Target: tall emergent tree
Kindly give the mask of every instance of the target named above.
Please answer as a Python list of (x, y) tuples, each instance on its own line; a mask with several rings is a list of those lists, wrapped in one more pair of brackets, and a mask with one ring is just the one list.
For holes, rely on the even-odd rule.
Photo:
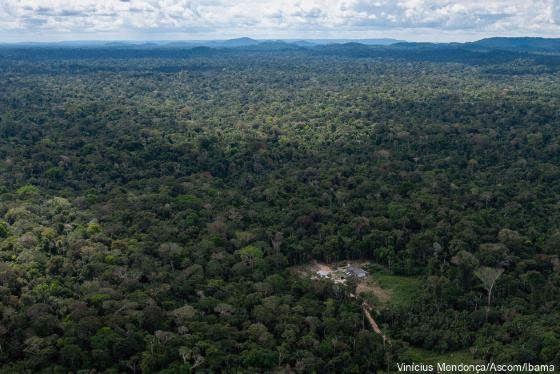
[(482, 281), (484, 287), (487, 292), (487, 299), (486, 318), (487, 322), (491, 303), (492, 292), (496, 282), (505, 270), (501, 268), (481, 267), (473, 273)]

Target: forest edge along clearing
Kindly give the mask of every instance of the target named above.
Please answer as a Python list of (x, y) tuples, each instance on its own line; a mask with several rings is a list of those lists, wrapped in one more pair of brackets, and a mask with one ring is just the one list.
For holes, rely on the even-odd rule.
[[(356, 282), (355, 292), (349, 294), (350, 297), (355, 298), (361, 295), (366, 297), (373, 295), (377, 303), (381, 306), (387, 304), (391, 299), (391, 292), (383, 289), (364, 268), (368, 266), (368, 262), (353, 261), (342, 263), (329, 264), (323, 263), (313, 260), (309, 265), (301, 267), (297, 267), (297, 273), (301, 276), (316, 280), (326, 280), (338, 284), (346, 285), (350, 279)], [(364, 315), (374, 332), (382, 337), (384, 342), (388, 341), (387, 337), (383, 332), (371, 314), (376, 305), (365, 300), (361, 303)]]

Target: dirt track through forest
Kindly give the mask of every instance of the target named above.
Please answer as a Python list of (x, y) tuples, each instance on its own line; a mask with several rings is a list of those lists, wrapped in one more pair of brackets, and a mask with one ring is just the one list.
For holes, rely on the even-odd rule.
[[(390, 298), (390, 294), (376, 284), (368, 284), (364, 282), (360, 282), (357, 287), (356, 294), (358, 294), (361, 292), (370, 292), (374, 294), (378, 299), (382, 303), (388, 302)], [(384, 342), (388, 342), (388, 339), (383, 333), (379, 326), (369, 311), (373, 310), (373, 307), (364, 301), (362, 305), (363, 312), (369, 323), (374, 332), (382, 337)], [(334, 271), (331, 267), (323, 263), (320, 263), (314, 260), (313, 260), (311, 264), (314, 272), (321, 271), (331, 274)], [(351, 294), (352, 297), (356, 298), (356, 295)]]
[(375, 333), (376, 333), (382, 337), (384, 342), (388, 340), (386, 336), (385, 336), (373, 317), (371, 315), (370, 311), (372, 308), (370, 305), (365, 302), (364, 301), (362, 305), (363, 311), (371, 326)]

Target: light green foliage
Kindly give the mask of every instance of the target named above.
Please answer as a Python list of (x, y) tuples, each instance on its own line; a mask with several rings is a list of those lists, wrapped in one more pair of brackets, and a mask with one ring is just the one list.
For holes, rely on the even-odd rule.
[(30, 184), (26, 184), (16, 190), (16, 194), (24, 198), (31, 198), (37, 196), (39, 193), (39, 188), (35, 186)]
[(96, 221), (91, 221), (87, 226), (87, 231), (88, 235), (94, 235), (99, 233), (102, 232), (102, 226)]
[(243, 261), (247, 262), (248, 264), (253, 265), (259, 260), (263, 257), (263, 253), (261, 249), (257, 247), (252, 245), (249, 245), (244, 247), (238, 251), (239, 255)]

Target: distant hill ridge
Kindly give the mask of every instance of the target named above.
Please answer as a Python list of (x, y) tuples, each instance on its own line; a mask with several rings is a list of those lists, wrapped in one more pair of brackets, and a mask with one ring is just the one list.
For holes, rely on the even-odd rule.
[(487, 38), (469, 44), (471, 45), (484, 47), (504, 49), (510, 49), (539, 50), (553, 50), (560, 51), (560, 38), (551, 38), (529, 37), (518, 37), (514, 38), (500, 37), (496, 37), (492, 38)]
[(258, 48), (262, 49), (269, 48), (275, 50), (281, 49), (302, 48), (313, 48), (329, 46), (344, 46), (344, 48), (379, 47), (389, 47), (401, 49), (424, 49), (463, 48), (473, 50), (483, 50), (492, 49), (507, 50), (517, 52), (560, 52), (560, 38), (522, 37), (497, 37), (487, 38), (472, 42), (460, 43), (446, 43), (412, 42), (388, 38), (380, 39), (264, 39), (260, 40), (245, 37), (225, 40), (195, 40), (173, 41), (148, 41), (144, 42), (128, 41), (71, 41), (47, 43), (35, 42), (11, 43), (0, 43), (1, 47), (49, 47), (120, 48), (190, 48), (199, 47), (222, 48)]
[(234, 48), (256, 46), (273, 46), (278, 47), (279, 43), (309, 48), (328, 45), (341, 45), (390, 46), (402, 48), (433, 48), (440, 47), (484, 48), (535, 51), (560, 51), (560, 38), (520, 37), (497, 37), (481, 39), (473, 42), (457, 43), (410, 42), (402, 40), (386, 38), (380, 39), (254, 39), (246, 37), (232, 39), (220, 40), (196, 40), (158, 41), (80, 41), (44, 42), (0, 43), (3, 46), (19, 46), (92, 47), (117, 47), (121, 48), (132, 47), (202, 47), (225, 48)]
[[(249, 38), (240, 38), (227, 40), (199, 41), (165, 41), (140, 43), (116, 41), (112, 42), (90, 42), (82, 44), (78, 42), (0, 44), (0, 60), (5, 59), (17, 60), (24, 59), (30, 60), (47, 59), (137, 58), (189, 58), (197, 56), (240, 56), (246, 53), (257, 54), (279, 54), (286, 53), (311, 56), (329, 56), (351, 58), (373, 58), (450, 63), (459, 63), (473, 65), (491, 65), (508, 63), (512, 61), (522, 60), (529, 64), (526, 70), (543, 69), (550, 71), (560, 71), (560, 39), (527, 38), (489, 38), (467, 43), (419, 43), (385, 39), (377, 42), (373, 39), (363, 40), (257, 40)], [(520, 68), (520, 72), (526, 71)]]
[(202, 46), (224, 48), (231, 48), (252, 46), (261, 44), (282, 43), (310, 47), (320, 45), (355, 43), (366, 45), (390, 45), (403, 42), (403, 40), (392, 39), (388, 38), (376, 39), (258, 39), (260, 40), (245, 37), (223, 40), (188, 40), (166, 41), (76, 41), (50, 42), (31, 42), (9, 43), (0, 43), (0, 45), (7, 46), (53, 46), (62, 47), (66, 46), (71, 47), (81, 46), (86, 47), (145, 47), (156, 46), (179, 47), (187, 47)]

